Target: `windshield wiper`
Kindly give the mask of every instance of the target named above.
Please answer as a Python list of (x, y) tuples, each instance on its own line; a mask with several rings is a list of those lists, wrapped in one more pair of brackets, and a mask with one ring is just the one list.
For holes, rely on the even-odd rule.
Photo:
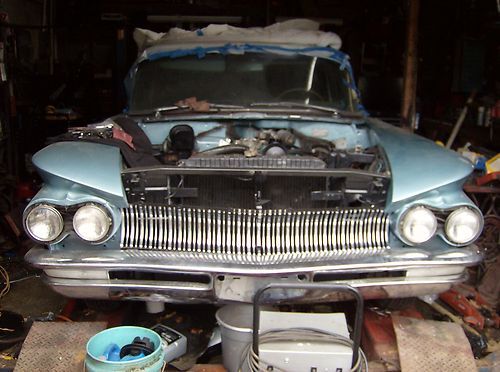
[(337, 117), (352, 117), (361, 118), (362, 114), (341, 110), (334, 108), (294, 102), (256, 102), (248, 105), (220, 104), (212, 103), (208, 103), (208, 109), (200, 110), (193, 109), (193, 107), (188, 105), (175, 105), (160, 107), (148, 110), (141, 110), (129, 112), (130, 115), (141, 115), (152, 116), (156, 119), (161, 118), (165, 114), (181, 112), (192, 113), (206, 113), (210, 114), (228, 112), (250, 112), (261, 111), (266, 112), (271, 111), (275, 113), (284, 111), (284, 109), (291, 109), (295, 114), (299, 114), (306, 112), (316, 111), (330, 114)]
[(360, 114), (348, 111), (341, 110), (336, 108), (315, 105), (302, 103), (285, 101), (286, 102), (258, 102), (250, 104), (250, 107), (265, 107), (282, 108), (286, 107), (291, 108), (296, 108), (308, 110), (313, 110), (331, 113), (336, 116), (361, 116)]
[(181, 111), (189, 112), (210, 113), (216, 113), (222, 110), (242, 110), (248, 107), (240, 105), (224, 104), (215, 104), (209, 103), (209, 110), (195, 110), (192, 106), (186, 105), (175, 105), (159, 107), (153, 109), (141, 110), (137, 110), (129, 112), (130, 115), (142, 115), (153, 116), (158, 118), (167, 113)]
[(171, 106), (167, 106), (159, 107), (152, 109), (137, 110), (131, 111), (128, 112), (129, 115), (154, 115), (155, 117), (160, 116), (165, 112), (175, 111), (180, 110), (185, 110), (189, 109), (186, 105), (185, 107), (181, 106), (177, 106), (173, 105)]

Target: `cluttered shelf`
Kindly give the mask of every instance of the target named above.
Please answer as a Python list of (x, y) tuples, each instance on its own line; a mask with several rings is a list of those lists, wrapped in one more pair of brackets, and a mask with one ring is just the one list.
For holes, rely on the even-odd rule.
[[(500, 142), (499, 138), (500, 126), (500, 120), (492, 121), (488, 127), (482, 126), (478, 126), (470, 122), (465, 122), (457, 136), (456, 145), (462, 146), (469, 142), (481, 147), (484, 147), (496, 151), (500, 151)], [(452, 123), (446, 121), (428, 118), (423, 118), (418, 132), (425, 137), (436, 141), (440, 141), (444, 143), (452, 131), (453, 127)]]

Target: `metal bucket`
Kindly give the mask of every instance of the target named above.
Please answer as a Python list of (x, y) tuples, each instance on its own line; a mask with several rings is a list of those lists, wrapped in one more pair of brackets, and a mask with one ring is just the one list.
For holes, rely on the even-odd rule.
[[(85, 364), (86, 371), (91, 372), (124, 371), (130, 372), (134, 371), (149, 372), (160, 372), (164, 364), (164, 355), (161, 338), (156, 332), (146, 328), (131, 326), (122, 326), (105, 330), (96, 334), (88, 341), (86, 349), (87, 353)], [(126, 345), (131, 343), (136, 336), (142, 337), (147, 337), (155, 344), (155, 350), (151, 354), (139, 359), (127, 361), (110, 361), (99, 359), (103, 354), (110, 343), (115, 343), (121, 348)]]
[(251, 305), (242, 305), (228, 305), (221, 308), (216, 312), (216, 318), (221, 329), (223, 361), (224, 367), (230, 372), (237, 372), (242, 365), (242, 371), (249, 371), (245, 360), (246, 351), (252, 341), (252, 319), (253, 311)]

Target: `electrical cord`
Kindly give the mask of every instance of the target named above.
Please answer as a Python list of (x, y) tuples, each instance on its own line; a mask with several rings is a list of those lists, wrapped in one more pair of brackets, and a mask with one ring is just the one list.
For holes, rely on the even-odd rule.
[[(297, 334), (290, 332), (284, 331), (278, 336), (264, 337), (261, 343), (267, 343), (275, 341), (281, 341), (288, 340), (306, 342), (310, 341), (313, 342), (334, 342), (338, 344), (344, 345), (352, 348), (352, 342), (350, 339), (339, 337), (339, 335), (323, 334), (313, 331), (302, 330)], [(265, 364), (270, 365), (271, 363), (262, 360), (250, 349), (247, 355), (247, 362), (251, 371), (259, 371), (257, 372), (265, 371), (260, 367), (262, 363)], [(353, 371), (359, 371), (360, 362), (359, 358), (352, 370)], [(274, 368), (276, 370), (280, 371), (280, 369)]]
[(41, 276), (36, 274), (34, 275), (30, 275), (17, 279), (14, 280), (10, 280), (10, 284), (11, 284), (23, 281), (30, 279), (36, 278), (40, 278)]
[[(316, 329), (302, 328), (291, 328), (289, 329), (277, 329), (264, 332), (259, 336), (259, 343), (260, 345), (272, 342), (296, 341), (305, 342), (316, 342), (335, 343), (353, 348), (353, 342), (350, 338), (337, 334)], [(251, 343), (249, 343), (242, 354), (240, 361), (238, 372), (241, 372), (245, 361), (250, 371), (255, 372), (268, 372), (260, 366), (272, 364), (261, 359), (254, 351)], [(359, 352), (355, 365), (351, 368), (351, 372), (359, 372), (363, 371), (368, 372), (368, 360), (360, 347)], [(287, 372), (285, 371), (273, 366), (273, 371), (280, 372)]]

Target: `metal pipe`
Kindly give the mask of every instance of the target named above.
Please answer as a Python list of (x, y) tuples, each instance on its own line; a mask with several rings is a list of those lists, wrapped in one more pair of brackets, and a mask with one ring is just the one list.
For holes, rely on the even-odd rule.
[(225, 154), (244, 153), (247, 149), (248, 151), (248, 147), (244, 145), (239, 145), (231, 144), (233, 145), (228, 145), (216, 147), (214, 148), (199, 152), (198, 155), (202, 156), (203, 155), (221, 155)]
[(467, 114), (469, 105), (472, 104), (473, 101), (476, 94), (476, 90), (472, 91), (469, 97), (466, 102), (465, 106), (463, 107), (459, 117), (453, 128), (452, 132), (446, 144), (446, 148), (450, 149), (459, 132)]
[[(384, 179), (390, 179), (390, 175), (386, 173), (380, 173), (362, 170), (345, 168), (305, 169), (258, 168), (193, 168), (174, 166), (150, 166), (144, 167), (129, 168), (122, 171), (122, 175), (144, 173), (155, 174), (178, 175), (200, 175), (213, 176), (217, 175), (238, 176), (253, 176), (260, 175), (293, 177), (293, 176), (316, 177), (346, 177), (353, 176), (369, 178)], [(207, 154), (206, 151), (200, 154)], [(213, 153), (208, 154), (213, 155)]]

